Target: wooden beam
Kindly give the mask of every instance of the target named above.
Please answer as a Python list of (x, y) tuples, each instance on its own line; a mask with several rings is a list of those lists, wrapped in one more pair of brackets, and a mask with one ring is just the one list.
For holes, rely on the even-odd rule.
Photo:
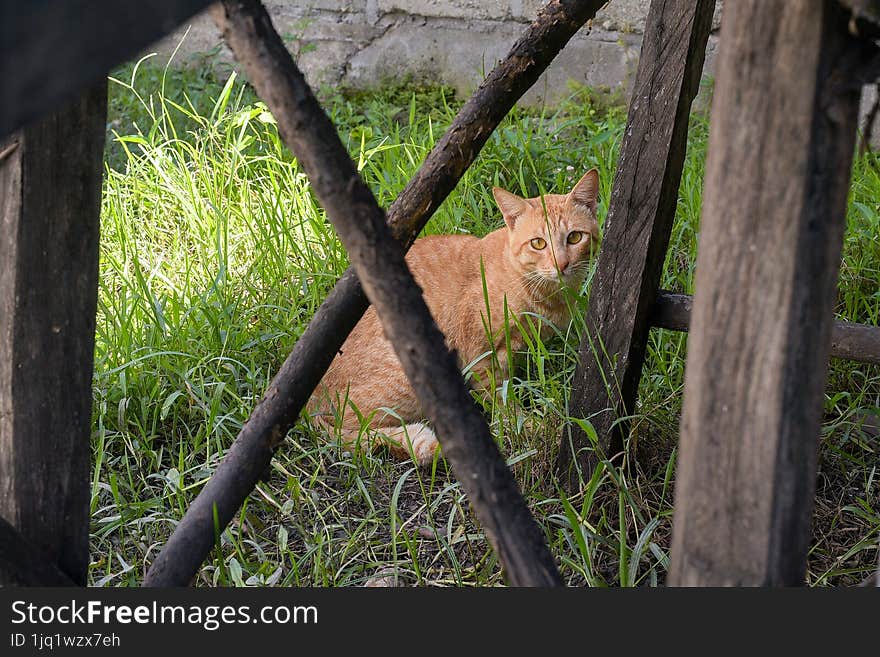
[(689, 331), (693, 296), (660, 290), (650, 312), (649, 321), (652, 327), (661, 328), (683, 332)]
[(84, 585), (88, 561), (91, 392), (97, 288), (100, 204), (107, 93), (104, 81), (60, 109), (19, 132), (0, 149), (7, 154), (0, 162), (0, 297), (0, 515), (73, 581)]
[[(685, 155), (690, 107), (699, 85), (715, 0), (689, 2), (651, 1), (637, 74), (604, 230), (605, 234), (591, 291), (585, 332), (572, 385), (570, 415), (591, 420), (605, 451), (613, 453), (621, 449), (629, 424), (617, 420), (634, 408), (649, 329), (648, 314), (656, 295), (676, 208), (680, 179)], [(562, 437), (557, 464), (558, 476), (570, 488), (575, 488), (596, 461), (588, 436), (573, 422)]]
[(670, 583), (674, 585), (804, 585), (825, 382), (831, 342), (832, 315), (846, 213), (846, 203), (856, 133), (860, 88), (849, 79), (854, 43), (847, 30), (847, 17), (834, 0), (793, 3), (780, 0), (739, 0), (726, 5), (713, 107), (687, 364), (676, 485)]
[[(462, 108), (449, 127), (388, 211), (388, 220), (395, 237), (407, 247), (456, 185), (496, 127), (517, 101), (537, 80), (561, 49), (587, 20), (604, 4), (604, 0), (551, 0), (542, 10)], [(217, 506), (219, 520), (224, 527), (247, 497), (268, 466), (275, 449), (297, 419), (301, 410), (337, 352), (368, 306), (368, 301), (352, 268), (348, 268), (322, 304), (286, 359), (210, 481), (199, 495)], [(191, 580), (214, 543), (204, 541), (206, 524), (213, 531), (213, 516), (200, 518), (193, 509), (199, 509), (194, 502), (191, 519), (181, 523), (172, 538), (178, 545), (191, 544), (186, 561), (170, 562), (174, 570), (148, 575), (148, 582), (182, 586)]]
[[(874, 364), (880, 364), (880, 327), (873, 326), (838, 320), (833, 321), (830, 357)], [(693, 298), (689, 295), (661, 291), (655, 301), (649, 318), (650, 324), (654, 327), (688, 332), (690, 321)]]
[(0, 0), (0, 99), (0, 139), (29, 122), (57, 108), (59, 104), (70, 100), (87, 85), (96, 83), (114, 67), (137, 54), (208, 4), (212, 0)]

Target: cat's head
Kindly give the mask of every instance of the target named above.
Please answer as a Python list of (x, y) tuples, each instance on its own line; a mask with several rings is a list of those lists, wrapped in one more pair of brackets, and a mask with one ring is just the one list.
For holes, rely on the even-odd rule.
[(547, 194), (542, 197), (526, 199), (500, 188), (493, 188), (493, 194), (508, 227), (508, 245), (511, 260), (524, 277), (538, 284), (563, 282), (571, 286), (580, 285), (587, 273), (591, 257), (597, 252), (600, 238), (596, 215), (599, 183), (598, 170), (593, 169), (586, 173), (567, 195)]

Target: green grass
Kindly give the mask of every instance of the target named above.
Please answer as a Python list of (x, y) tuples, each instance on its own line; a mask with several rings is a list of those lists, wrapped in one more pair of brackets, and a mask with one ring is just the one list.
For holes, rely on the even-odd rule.
[[(281, 143), (273, 119), (249, 88), (209, 66), (168, 71), (145, 65), (118, 70), (112, 83), (102, 218), (101, 267), (94, 389), (91, 585), (135, 585), (233, 440), (270, 379), (348, 261), (298, 165)], [(443, 466), (427, 472), (378, 454), (348, 454), (299, 423), (276, 454), (270, 472), (232, 522), (198, 576), (199, 585), (357, 586), (379, 573), (394, 573), (405, 584), (482, 586), (503, 584), (500, 568), (454, 479)], [(668, 564), (676, 444), (687, 336), (653, 330), (626, 464), (615, 468), (605, 462), (577, 495), (565, 498), (550, 477), (583, 323), (578, 318), (551, 340), (533, 339), (517, 373), (488, 410), (491, 425), (570, 585), (662, 585)], [(494, 184), (528, 195), (569, 189), (588, 167), (597, 166), (602, 178), (600, 221), (605, 215), (626, 112), (579, 89), (558, 110), (512, 112), (430, 223), (426, 231), (484, 234), (501, 224), (490, 193)], [(808, 577), (815, 586), (860, 582), (877, 564), (879, 438), (858, 428), (862, 418), (880, 406), (880, 368), (834, 361), (827, 391), (818, 493)], [(388, 88), (369, 95), (324, 92), (324, 101), (348, 148), (382, 205), (389, 206), (461, 105), (447, 89)], [(856, 161), (837, 311), (840, 317), (877, 325), (880, 312), (880, 161), (871, 155)], [(691, 293), (708, 125), (695, 115), (663, 287)]]

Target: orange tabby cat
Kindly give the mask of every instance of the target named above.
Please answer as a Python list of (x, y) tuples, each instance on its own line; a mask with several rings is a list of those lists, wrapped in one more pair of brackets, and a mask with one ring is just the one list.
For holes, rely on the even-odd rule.
[[(508, 314), (536, 313), (558, 325), (568, 320), (568, 308), (561, 292), (562, 285), (577, 286), (583, 281), (599, 240), (596, 210), (599, 176), (595, 168), (582, 177), (569, 194), (526, 199), (496, 187), (492, 191), (507, 225), (481, 238), (464, 235), (436, 235), (418, 239), (405, 257), (431, 312), (451, 348), (456, 351), (461, 366), (470, 365), (478, 385), (507, 378), (507, 341), (502, 328), (505, 300)], [(439, 444), (433, 430), (427, 426), (418, 401), (389, 342), (385, 338), (379, 321), (372, 306), (350, 334), (310, 400), (309, 412), (328, 432), (337, 428), (346, 444), (373, 443), (384, 439), (398, 455), (412, 454), (421, 465), (430, 463)], [(525, 343), (515, 330), (510, 332), (510, 349), (521, 350)], [(490, 317), (494, 345), (489, 343), (486, 331)], [(485, 270), (485, 296), (480, 263)], [(497, 362), (488, 353), (493, 347), (497, 355)], [(486, 376), (495, 366), (494, 377)]]

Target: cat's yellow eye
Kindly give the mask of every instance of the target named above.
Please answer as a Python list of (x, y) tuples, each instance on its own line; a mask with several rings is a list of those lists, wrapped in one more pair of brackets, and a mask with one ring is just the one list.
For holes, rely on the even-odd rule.
[(579, 243), (583, 238), (584, 234), (579, 231), (572, 231), (567, 237), (567, 243), (573, 245)]
[(547, 244), (543, 238), (537, 237), (530, 240), (531, 247), (537, 250), (541, 250), (545, 248)]

